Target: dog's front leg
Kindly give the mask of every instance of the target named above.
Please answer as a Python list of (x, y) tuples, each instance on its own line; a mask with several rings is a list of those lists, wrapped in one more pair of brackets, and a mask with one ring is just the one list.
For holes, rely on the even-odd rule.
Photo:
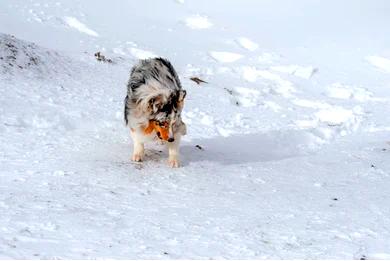
[(135, 132), (131, 131), (131, 136), (133, 140), (133, 151), (132, 160), (138, 162), (139, 162), (143, 161), (144, 155), (144, 144), (141, 140), (139, 136)]
[(177, 136), (173, 142), (169, 142), (167, 143), (168, 149), (168, 155), (169, 153), (168, 160), (169, 167), (176, 168), (180, 166), (179, 159), (179, 151), (180, 139), (181, 139), (180, 135), (177, 135)]
[(144, 144), (136, 141), (134, 141), (134, 148), (132, 158), (133, 161), (139, 162), (143, 161), (144, 155)]

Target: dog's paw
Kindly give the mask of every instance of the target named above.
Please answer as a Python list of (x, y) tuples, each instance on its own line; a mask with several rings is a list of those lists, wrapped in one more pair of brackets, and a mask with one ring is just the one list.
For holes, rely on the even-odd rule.
[(142, 162), (143, 160), (143, 155), (141, 154), (133, 154), (132, 159), (132, 161), (138, 162)]
[(176, 168), (180, 167), (180, 163), (178, 159), (169, 159), (168, 161), (168, 165), (172, 168)]
[(180, 167), (180, 164), (178, 159), (169, 159), (168, 161), (168, 165), (172, 168), (176, 168)]

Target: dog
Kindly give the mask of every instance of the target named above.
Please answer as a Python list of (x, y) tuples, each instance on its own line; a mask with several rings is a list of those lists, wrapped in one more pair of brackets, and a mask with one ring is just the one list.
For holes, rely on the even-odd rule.
[(124, 118), (126, 125), (130, 127), (130, 132), (133, 142), (133, 151), (132, 160), (136, 162), (140, 162), (144, 160), (144, 143), (153, 140), (159, 140), (166, 144), (168, 148), (168, 164), (172, 167), (179, 167), (179, 147), (181, 136), (186, 135), (186, 126), (181, 117), (186, 91), (182, 89), (181, 83), (177, 73), (171, 63), (166, 58), (152, 58), (141, 60), (131, 69), (130, 78), (127, 85), (127, 95), (124, 102)]

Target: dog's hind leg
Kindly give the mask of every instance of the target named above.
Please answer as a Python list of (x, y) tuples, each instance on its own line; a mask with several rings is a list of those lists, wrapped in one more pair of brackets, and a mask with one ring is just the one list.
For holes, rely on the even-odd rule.
[(143, 161), (144, 155), (144, 144), (142, 140), (140, 138), (138, 134), (133, 131), (131, 131), (131, 136), (133, 140), (133, 151), (132, 160), (138, 162), (139, 162)]
[(169, 142), (167, 143), (168, 149), (168, 163), (170, 167), (175, 168), (179, 167), (180, 166), (179, 159), (179, 148), (181, 137), (181, 135), (177, 134), (179, 135), (176, 135), (175, 139), (173, 142)]

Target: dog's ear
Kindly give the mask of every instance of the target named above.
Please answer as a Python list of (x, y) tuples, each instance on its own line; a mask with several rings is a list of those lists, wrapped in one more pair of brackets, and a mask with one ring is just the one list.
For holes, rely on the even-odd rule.
[(179, 102), (185, 101), (184, 100), (184, 99), (186, 96), (186, 90), (180, 90), (179, 93), (179, 100), (178, 98)]
[(183, 108), (184, 104), (184, 99), (186, 96), (186, 91), (184, 90), (180, 90), (179, 93), (177, 102), (177, 106), (179, 109), (180, 111)]

